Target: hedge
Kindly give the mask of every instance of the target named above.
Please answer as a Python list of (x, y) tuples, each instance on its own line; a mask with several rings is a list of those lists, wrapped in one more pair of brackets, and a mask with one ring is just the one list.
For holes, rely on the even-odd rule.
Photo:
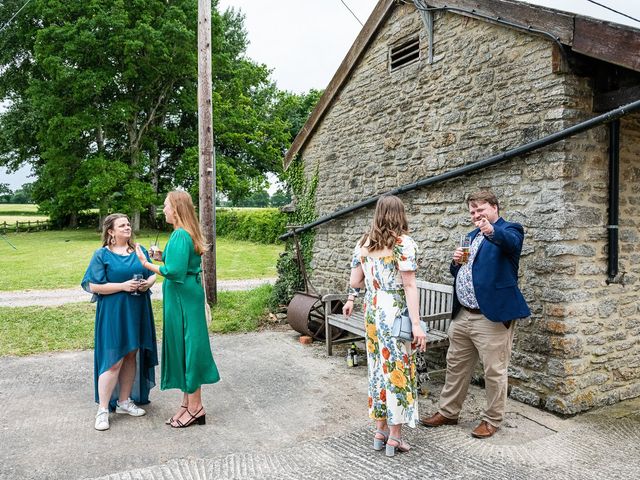
[[(287, 216), (276, 208), (216, 208), (216, 231), (218, 236), (241, 240), (245, 240), (257, 243), (279, 243), (278, 237), (286, 232)], [(78, 216), (78, 227), (85, 228), (97, 228), (99, 221), (99, 212), (88, 212), (81, 212)], [(172, 227), (164, 222), (164, 217), (161, 212), (158, 216), (158, 228), (165, 231), (171, 231)], [(146, 215), (141, 215), (141, 228), (152, 228)]]
[(258, 243), (275, 243), (279, 242), (278, 237), (286, 232), (287, 216), (275, 208), (232, 208), (221, 208), (216, 210), (216, 227), (217, 235), (233, 239), (250, 241)]

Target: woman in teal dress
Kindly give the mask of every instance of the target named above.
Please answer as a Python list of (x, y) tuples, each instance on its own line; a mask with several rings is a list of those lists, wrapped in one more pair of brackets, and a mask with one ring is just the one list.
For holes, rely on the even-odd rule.
[[(156, 337), (149, 289), (155, 281), (156, 276), (142, 267), (136, 256), (131, 227), (128, 217), (123, 214), (111, 214), (103, 222), (102, 247), (95, 252), (82, 281), (82, 287), (93, 295), (92, 301), (97, 301), (95, 323), (94, 376), (95, 401), (99, 404), (94, 426), (98, 430), (109, 429), (109, 408), (117, 413), (138, 416), (145, 415), (145, 411), (135, 404), (149, 404), (149, 392), (155, 384), (155, 367), (158, 363)], [(134, 280), (134, 275), (140, 276)]]
[(201, 232), (190, 195), (183, 191), (171, 191), (164, 202), (164, 213), (167, 222), (173, 225), (174, 231), (170, 237), (161, 258), (164, 263), (162, 267), (149, 263), (140, 246), (138, 246), (137, 254), (143, 266), (153, 272), (165, 277), (163, 284), (163, 309), (164, 317), (162, 347), (161, 380), (161, 389), (177, 388), (183, 392), (182, 402), (175, 415), (166, 422), (176, 429), (196, 424), (205, 424), (205, 413), (201, 397), (201, 385), (216, 383), (220, 378), (210, 347), (206, 317), (204, 292), (201, 274), (201, 256), (207, 247)]

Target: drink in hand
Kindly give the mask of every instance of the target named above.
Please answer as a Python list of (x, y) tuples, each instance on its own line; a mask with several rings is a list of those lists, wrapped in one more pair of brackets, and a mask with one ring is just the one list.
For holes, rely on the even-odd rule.
[(460, 239), (460, 247), (462, 250), (462, 257), (460, 258), (460, 262), (461, 264), (465, 264), (467, 263), (469, 258), (470, 244), (470, 240), (466, 235), (462, 235)]
[[(143, 280), (143, 275), (141, 274), (134, 274), (133, 276), (133, 280), (140, 282)], [(131, 295), (139, 296), (141, 294), (136, 290), (132, 292)]]

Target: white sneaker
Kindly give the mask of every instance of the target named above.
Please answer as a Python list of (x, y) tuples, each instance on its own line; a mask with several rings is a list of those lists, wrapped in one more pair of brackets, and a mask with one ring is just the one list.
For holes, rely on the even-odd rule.
[(107, 430), (110, 428), (109, 419), (109, 409), (104, 409), (99, 407), (96, 415), (95, 420), (94, 428), (99, 431)]
[(139, 407), (129, 398), (125, 401), (121, 403), (116, 401), (116, 413), (123, 414), (127, 414), (135, 417), (142, 416), (146, 414), (145, 410)]

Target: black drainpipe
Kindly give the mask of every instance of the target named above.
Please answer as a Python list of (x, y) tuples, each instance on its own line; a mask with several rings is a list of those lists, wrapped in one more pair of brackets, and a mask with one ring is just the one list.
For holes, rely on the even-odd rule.
[[(628, 104), (532, 142), (520, 146), (507, 151), (435, 176), (423, 179), (416, 182), (398, 187), (385, 193), (396, 195), (446, 181), (455, 178), (501, 163), (514, 157), (526, 154), (569, 137), (588, 130), (605, 123), (616, 123), (620, 117), (640, 110), (640, 99)], [(299, 234), (352, 212), (376, 203), (381, 195), (376, 195), (360, 202), (327, 215), (280, 236), (279, 240), (285, 240), (295, 234)], [(617, 240), (617, 173), (616, 176), (616, 205), (615, 232)]]
[(616, 279), (618, 272), (618, 253), (619, 225), (619, 158), (620, 136), (620, 121), (617, 119), (609, 123), (609, 197), (608, 230), (608, 275), (607, 284), (612, 283), (620, 283)]

